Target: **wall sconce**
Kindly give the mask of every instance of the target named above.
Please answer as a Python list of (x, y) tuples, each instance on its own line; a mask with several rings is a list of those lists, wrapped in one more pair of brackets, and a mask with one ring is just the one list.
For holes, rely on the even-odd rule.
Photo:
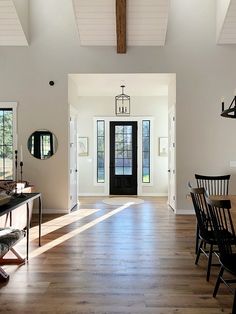
[(223, 117), (236, 119), (236, 92), (235, 90), (235, 95), (229, 107), (227, 108), (229, 109), (225, 109), (224, 104), (225, 106), (224, 99), (223, 97), (221, 102), (222, 104), (222, 109), (221, 116)]

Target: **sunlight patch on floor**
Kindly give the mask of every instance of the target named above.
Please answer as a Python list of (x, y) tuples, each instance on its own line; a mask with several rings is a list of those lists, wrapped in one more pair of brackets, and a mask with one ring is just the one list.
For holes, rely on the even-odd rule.
[(40, 255), (45, 252), (62, 243), (68, 240), (84, 231), (85, 231), (103, 221), (118, 213), (132, 205), (132, 201), (122, 206), (117, 208), (102, 216), (90, 222), (85, 224), (85, 225), (78, 228), (46, 244), (41, 247), (38, 248), (31, 252), (29, 258), (31, 259)]
[[(101, 209), (80, 209), (80, 210), (64, 215), (49, 221), (42, 224), (42, 236), (44, 236), (61, 228), (65, 226), (78, 221), (82, 219), (99, 211)], [(39, 226), (36, 226), (30, 229), (30, 241), (32, 241), (38, 239), (39, 234), (38, 227)]]

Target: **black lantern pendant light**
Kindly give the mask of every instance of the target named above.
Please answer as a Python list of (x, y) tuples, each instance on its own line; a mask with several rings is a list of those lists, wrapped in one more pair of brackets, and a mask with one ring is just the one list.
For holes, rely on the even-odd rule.
[(115, 99), (115, 111), (116, 115), (130, 115), (130, 96), (126, 95), (124, 92), (125, 85), (121, 85), (122, 93), (116, 96)]
[(222, 109), (221, 116), (223, 117), (236, 119), (236, 95), (235, 95), (228, 109), (225, 109), (224, 106), (224, 99), (222, 99)]

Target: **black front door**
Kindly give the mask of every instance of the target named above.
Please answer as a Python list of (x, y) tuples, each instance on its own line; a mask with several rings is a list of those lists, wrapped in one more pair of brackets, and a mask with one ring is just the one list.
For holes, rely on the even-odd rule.
[(115, 195), (137, 195), (137, 122), (110, 122), (110, 194)]

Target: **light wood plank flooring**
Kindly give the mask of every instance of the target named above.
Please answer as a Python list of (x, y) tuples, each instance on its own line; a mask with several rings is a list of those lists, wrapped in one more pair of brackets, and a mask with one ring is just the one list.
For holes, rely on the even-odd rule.
[[(150, 314), (206, 314), (231, 313), (231, 309), (233, 298), (226, 288), (222, 286), (216, 299), (212, 298), (212, 293), (218, 268), (213, 268), (211, 278), (208, 284), (205, 279), (206, 259), (202, 257), (198, 266), (194, 265), (194, 254), (195, 220), (193, 216), (175, 216), (166, 204), (166, 198), (144, 198), (146, 203), (125, 207), (114, 207), (101, 203), (102, 198), (81, 198), (80, 210), (64, 216), (45, 215), (43, 229), (43, 244), (42, 248), (37, 248), (37, 227), (32, 228), (31, 234), (30, 257), (29, 263), (20, 267), (7, 265), (6, 269), (10, 275), (10, 280), (8, 284), (0, 286), (0, 313), (40, 313), (119, 314), (123, 313)], [(24, 243), (20, 243), (18, 249), (24, 254)]]

